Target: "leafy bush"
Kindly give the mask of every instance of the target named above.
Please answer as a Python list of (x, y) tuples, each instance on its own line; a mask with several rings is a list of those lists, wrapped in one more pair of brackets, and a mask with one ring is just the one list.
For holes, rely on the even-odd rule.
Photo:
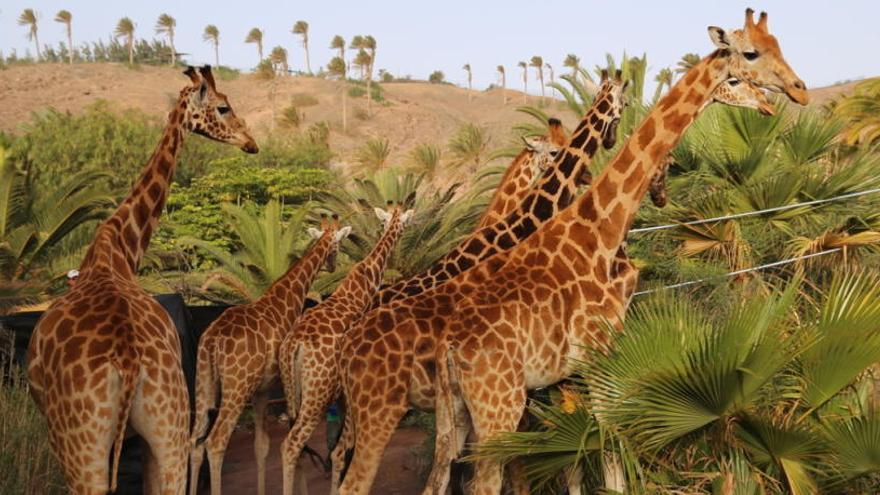
[(428, 82), (435, 84), (441, 84), (445, 82), (445, 75), (442, 71), (436, 70), (429, 75)]
[(319, 103), (318, 99), (312, 95), (304, 93), (298, 93), (292, 95), (290, 99), (290, 105), (302, 108), (303, 107), (313, 106)]

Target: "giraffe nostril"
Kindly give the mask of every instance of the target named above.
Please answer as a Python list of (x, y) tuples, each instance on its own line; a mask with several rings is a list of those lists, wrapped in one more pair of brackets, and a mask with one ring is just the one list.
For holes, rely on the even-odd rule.
[(795, 80), (794, 87), (797, 89), (801, 90), (805, 90), (806, 89), (805, 85), (801, 80), (797, 80), (796, 82)]

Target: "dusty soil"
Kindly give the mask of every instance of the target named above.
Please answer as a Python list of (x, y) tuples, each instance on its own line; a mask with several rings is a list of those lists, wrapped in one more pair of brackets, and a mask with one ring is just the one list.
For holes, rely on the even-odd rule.
[[(417, 451), (426, 437), (425, 431), (418, 428), (400, 428), (395, 433), (385, 452), (372, 492), (389, 495), (407, 495), (420, 492), (424, 487), (424, 481), (420, 478)], [(254, 493), (257, 476), (253, 446), (253, 431), (243, 427), (234, 433), (228, 447), (223, 470), (223, 493), (238, 494)], [(272, 421), (269, 428), (271, 439), (270, 452), (267, 461), (267, 494), (280, 493), (282, 488), (281, 458), (278, 450), (287, 428), (276, 421)], [(309, 494), (320, 494), (329, 493), (329, 477), (306, 456), (299, 462), (304, 468)], [(308, 444), (322, 455), (326, 455), (326, 434), (325, 424), (321, 422)], [(207, 476), (203, 475), (200, 494), (210, 494), (209, 484)]]

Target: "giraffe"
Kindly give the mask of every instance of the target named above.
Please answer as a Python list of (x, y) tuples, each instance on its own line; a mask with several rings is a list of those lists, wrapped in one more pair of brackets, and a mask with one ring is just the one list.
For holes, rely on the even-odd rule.
[[(736, 78), (728, 78), (713, 92), (711, 100), (707, 101), (704, 107), (716, 102), (731, 106), (755, 109), (765, 115), (775, 115), (775, 110), (772, 103), (768, 101), (764, 92), (758, 87), (747, 81), (742, 81)], [(626, 255), (624, 242), (620, 247), (612, 264), (610, 272), (613, 284), (625, 303), (625, 309), (629, 306), (638, 281), (639, 270)], [(668, 168), (673, 162), (673, 158), (670, 153), (651, 179), (649, 190), (651, 200), (654, 205), (661, 208), (665, 206), (667, 202), (666, 177)]]
[(372, 299), (380, 283), (388, 260), (406, 225), (412, 217), (413, 210), (402, 211), (402, 207), (389, 202), (388, 211), (376, 207), (375, 212), (384, 225), (384, 232), (370, 254), (353, 267), (331, 296), (303, 316), (294, 330), (285, 336), (279, 351), (279, 364), (290, 416), (294, 421), (281, 447), (283, 476), (283, 493), (292, 495), (296, 464), (303, 447), (329, 404), (338, 394), (339, 388), (336, 364), (339, 341), (351, 323), (358, 319)]
[[(221, 476), (223, 459), (232, 431), (248, 400), (253, 397), (255, 428), (255, 452), (258, 472), (257, 493), (263, 495), (265, 491), (265, 462), (269, 448), (269, 437), (265, 427), (266, 411), (269, 389), (278, 377), (278, 349), (284, 336), (291, 332), (302, 312), (305, 295), (323, 265), (333, 272), (338, 244), (351, 233), (351, 226), (340, 227), (338, 216), (333, 215), (332, 220), (322, 216), (320, 229), (309, 228), (308, 233), (315, 241), (305, 254), (271, 285), (264, 295), (249, 304), (229, 308), (206, 329), (199, 342), (197, 360), (195, 422), (190, 439), (190, 494), (195, 495), (198, 487), (198, 476), (206, 450), (210, 467), (211, 491), (213, 495), (221, 494)], [(209, 432), (209, 410), (219, 407), (219, 412)]]
[(178, 334), (165, 310), (137, 284), (136, 274), (166, 201), (175, 165), (184, 137), (191, 132), (240, 147), (244, 152), (255, 153), (259, 150), (244, 121), (234, 114), (225, 95), (217, 91), (209, 65), (196, 70), (191, 66), (184, 72), (192, 82), (180, 92), (158, 145), (127, 197), (109, 218), (99, 226), (80, 268), (77, 283), (63, 296), (55, 300), (36, 325), (28, 350), (28, 378), (33, 398), (47, 420), (50, 443), (64, 473), (68, 491), (81, 494), (102, 494), (115, 490), (119, 457), (126, 428), (130, 427), (146, 440), (145, 485), (150, 491), (166, 494), (182, 494), (186, 483), (186, 441), (189, 425), (189, 399), (182, 369)]
[(523, 199), (530, 191), (535, 178), (546, 171), (559, 151), (568, 142), (568, 137), (559, 120), (555, 118), (550, 118), (547, 123), (549, 131), (547, 135), (536, 137), (523, 138), (525, 146), (508, 167), (493, 195), (486, 211), (477, 223), (475, 232), (494, 225), (502, 221), (521, 204)]
[(449, 253), (435, 263), (424, 273), (385, 288), (376, 295), (370, 308), (425, 291), (472, 267), (478, 262), (498, 252), (507, 250), (530, 235), (560, 209), (570, 204), (580, 186), (589, 184), (591, 178), (588, 166), (601, 144), (606, 150), (616, 145), (616, 131), (624, 104), (623, 93), (628, 83), (620, 79), (620, 71), (610, 78), (607, 71), (603, 71), (600, 88), (591, 107), (586, 113), (566, 145), (554, 158), (554, 166), (548, 168), (523, 199), (520, 205), (503, 220), (474, 232)]
[[(606, 322), (619, 330), (624, 302), (611, 284), (610, 263), (625, 238), (656, 169), (720, 84), (732, 76), (766, 89), (783, 92), (796, 103), (808, 102), (806, 87), (787, 64), (775, 38), (767, 31), (765, 13), (756, 24), (749, 8), (744, 27), (729, 34), (721, 28), (709, 27), (709, 34), (717, 49), (693, 67), (656, 105), (587, 192), (511, 250), (495, 254), (472, 269), (431, 290), (370, 312), (345, 335), (339, 367), (348, 408), (340, 449), (354, 447), (354, 456), (340, 489), (341, 494), (366, 493), (375, 476), (382, 450), (407, 407), (437, 408), (436, 464), (448, 464), (461, 448), (468, 415), (479, 443), (498, 432), (514, 430), (524, 410), (526, 390), (554, 383), (570, 373), (573, 358), (585, 358), (585, 348), (607, 339)], [(480, 494), (499, 493), (502, 469), (494, 462), (477, 461), (473, 491)], [(448, 473), (433, 472), (427, 491), (444, 492)]]

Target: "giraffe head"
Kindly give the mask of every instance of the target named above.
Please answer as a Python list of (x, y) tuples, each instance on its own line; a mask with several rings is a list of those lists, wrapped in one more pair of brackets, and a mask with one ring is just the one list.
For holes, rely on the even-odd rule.
[(534, 176), (542, 175), (546, 169), (550, 167), (559, 151), (563, 148), (568, 141), (568, 137), (561, 123), (561, 121), (555, 118), (548, 118), (548, 135), (536, 136), (522, 137), (526, 148), (530, 154), (532, 172)]
[(340, 243), (351, 233), (351, 226), (340, 227), (339, 218), (337, 214), (333, 214), (329, 220), (326, 215), (322, 214), (321, 217), (320, 228), (309, 227), (307, 231), (310, 237), (316, 240), (320, 239), (325, 236), (331, 236), (331, 240), (330, 251), (326, 257), (324, 269), (329, 272), (334, 272), (336, 268), (336, 258), (339, 248)]
[(258, 147), (245, 122), (235, 114), (230, 105), (227, 96), (217, 91), (214, 78), (209, 64), (197, 69), (190, 65), (184, 72), (192, 81), (191, 85), (182, 90), (179, 105), (183, 106), (184, 111), (182, 124), (187, 130), (214, 140), (235, 145), (248, 153), (258, 153)]
[(741, 80), (746, 80), (758, 86), (772, 91), (785, 93), (790, 99), (802, 105), (808, 104), (809, 98), (807, 89), (804, 83), (792, 69), (784, 58), (777, 39), (768, 32), (766, 12), (762, 12), (757, 23), (754, 20), (754, 11), (750, 8), (746, 10), (744, 27), (729, 33), (721, 28), (712, 26), (708, 28), (711, 39), (718, 48), (729, 53), (729, 69), (731, 76)]
[(765, 115), (775, 115), (775, 110), (771, 102), (769, 102), (763, 90), (749, 82), (740, 80), (735, 78), (729, 78), (722, 83), (715, 91), (712, 95), (712, 99), (706, 103), (716, 102), (732, 106), (756, 109), (761, 113)]
[(614, 77), (610, 77), (607, 70), (602, 70), (601, 75), (601, 82), (594, 101), (600, 117), (604, 119), (605, 123), (602, 129), (602, 144), (605, 149), (610, 149), (615, 146), (617, 137), (617, 130), (621, 117), (622, 112), (626, 105), (623, 93), (628, 85), (628, 81), (622, 81), (622, 70), (616, 70)]
[(406, 226), (412, 218), (415, 211), (411, 209), (404, 211), (401, 204), (397, 204), (388, 200), (386, 209), (374, 208), (374, 211), (379, 220), (383, 222), (383, 232), (388, 230), (392, 225), (395, 218), (395, 214), (399, 214), (402, 226)]

